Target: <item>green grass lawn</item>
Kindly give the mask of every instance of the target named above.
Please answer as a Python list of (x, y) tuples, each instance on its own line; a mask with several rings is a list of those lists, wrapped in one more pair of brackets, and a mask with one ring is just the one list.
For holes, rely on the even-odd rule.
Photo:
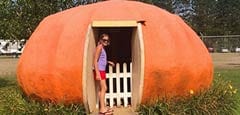
[(0, 115), (16, 115), (29, 114), (33, 115), (37, 114), (42, 115), (42, 114), (46, 115), (63, 115), (67, 114), (80, 115), (84, 115), (85, 113), (85, 111), (83, 105), (79, 104), (63, 105), (64, 104), (55, 105), (51, 103), (40, 103), (33, 100), (28, 99), (23, 96), (22, 92), (19, 88), (17, 84), (16, 77), (13, 75), (8, 75), (6, 76), (0, 76)]
[[(162, 100), (154, 102), (155, 103), (144, 104), (139, 107), (138, 111), (140, 115), (144, 115), (149, 114), (149, 115), (156, 114), (174, 114), (179, 115), (177, 114), (184, 115), (182, 114), (193, 115), (209, 115), (213, 114), (220, 115), (227, 115), (231, 114), (236, 115), (240, 115), (240, 110), (239, 106), (240, 102), (239, 94), (240, 86), (240, 69), (232, 68), (226, 68), (224, 69), (215, 69), (214, 78), (213, 84), (209, 89), (194, 95), (190, 97), (180, 97), (177, 101), (175, 100)], [(172, 98), (175, 99), (179, 97), (177, 97)]]
[[(215, 69), (214, 76), (214, 77), (218, 77), (220, 76), (224, 78), (226, 80), (232, 81), (231, 82), (231, 83), (234, 89), (235, 88), (236, 88), (239, 95), (240, 95), (240, 69), (238, 68), (234, 68), (236, 69)], [(238, 115), (240, 115), (240, 107), (238, 110)]]
[[(14, 114), (62, 114), (84, 114), (84, 110), (82, 105), (71, 105), (67, 107), (63, 105), (54, 105), (47, 103), (41, 103), (29, 100), (22, 95), (22, 93), (17, 84), (16, 77), (15, 72), (16, 74), (16, 67), (18, 60), (18, 58), (3, 57), (0, 56), (0, 115), (5, 114), (9, 115)], [(214, 74), (214, 78), (221, 77), (226, 80), (230, 80), (233, 87), (234, 88), (238, 89), (238, 93), (240, 96), (240, 58), (239, 54), (235, 53), (213, 53), (212, 55), (211, 53), (213, 60), (215, 69)], [(238, 110), (238, 115), (240, 115), (240, 107)]]
[[(83, 113), (83, 108), (80, 106), (76, 105), (72, 105), (72, 107), (63, 107), (63, 105), (56, 106), (44, 104), (41, 104), (37, 102), (25, 100), (22, 94), (17, 85), (17, 83), (15, 75), (8, 75), (6, 76), (0, 76), (0, 114), (4, 114), (5, 113), (9, 114), (26, 113), (32, 114), (37, 113), (47, 114), (51, 113), (56, 114), (71, 113), (74, 111), (77, 113)], [(214, 78), (221, 76), (223, 79), (231, 81), (233, 88), (237, 88), (238, 89), (238, 93), (240, 96), (240, 69), (215, 69), (214, 76)], [(240, 115), (240, 107), (238, 110), (239, 115)]]
[(221, 76), (222, 77), (226, 80), (228, 80), (232, 82), (233, 87), (234, 87), (238, 89), (238, 93), (240, 94), (240, 69), (215, 69), (214, 76), (215, 77)]

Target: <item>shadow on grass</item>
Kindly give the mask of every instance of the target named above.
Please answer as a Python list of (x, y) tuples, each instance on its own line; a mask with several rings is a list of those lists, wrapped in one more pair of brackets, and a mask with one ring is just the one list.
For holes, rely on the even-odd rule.
[(16, 81), (12, 79), (0, 78), (0, 88), (12, 86), (15, 86), (16, 85)]

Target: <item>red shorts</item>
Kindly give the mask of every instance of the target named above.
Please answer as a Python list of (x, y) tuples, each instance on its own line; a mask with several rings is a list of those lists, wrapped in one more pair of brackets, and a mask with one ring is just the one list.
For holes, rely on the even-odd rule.
[[(100, 73), (101, 80), (105, 80), (106, 78), (106, 72), (104, 71), (99, 71)], [(96, 72), (94, 70), (94, 76), (96, 81)]]

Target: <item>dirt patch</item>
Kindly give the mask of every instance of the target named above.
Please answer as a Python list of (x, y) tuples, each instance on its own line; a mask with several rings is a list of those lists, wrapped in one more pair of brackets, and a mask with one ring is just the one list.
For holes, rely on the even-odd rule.
[(220, 69), (240, 69), (240, 53), (211, 53), (211, 54), (213, 61), (214, 67)]
[(0, 59), (0, 76), (11, 75), (15, 75), (16, 74), (16, 70), (18, 59), (19, 58), (5, 57), (1, 56)]

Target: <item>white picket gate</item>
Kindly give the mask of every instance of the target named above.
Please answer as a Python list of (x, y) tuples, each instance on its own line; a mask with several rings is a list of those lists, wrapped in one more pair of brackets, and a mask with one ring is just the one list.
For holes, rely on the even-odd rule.
[[(115, 73), (112, 66), (109, 66), (109, 71), (106, 75), (108, 84), (109, 84), (108, 89), (109, 87), (109, 92), (107, 92), (105, 97), (105, 101), (110, 107), (124, 105), (122, 106), (126, 107), (131, 104), (131, 98), (132, 94), (131, 94), (132, 72), (132, 63), (128, 64), (131, 66), (127, 66), (127, 64), (125, 63), (123, 63), (123, 72), (120, 72), (120, 65), (118, 62), (116, 65), (116, 69)], [(126, 71), (129, 70), (131, 71)], [(128, 67), (130, 68), (127, 68)]]

